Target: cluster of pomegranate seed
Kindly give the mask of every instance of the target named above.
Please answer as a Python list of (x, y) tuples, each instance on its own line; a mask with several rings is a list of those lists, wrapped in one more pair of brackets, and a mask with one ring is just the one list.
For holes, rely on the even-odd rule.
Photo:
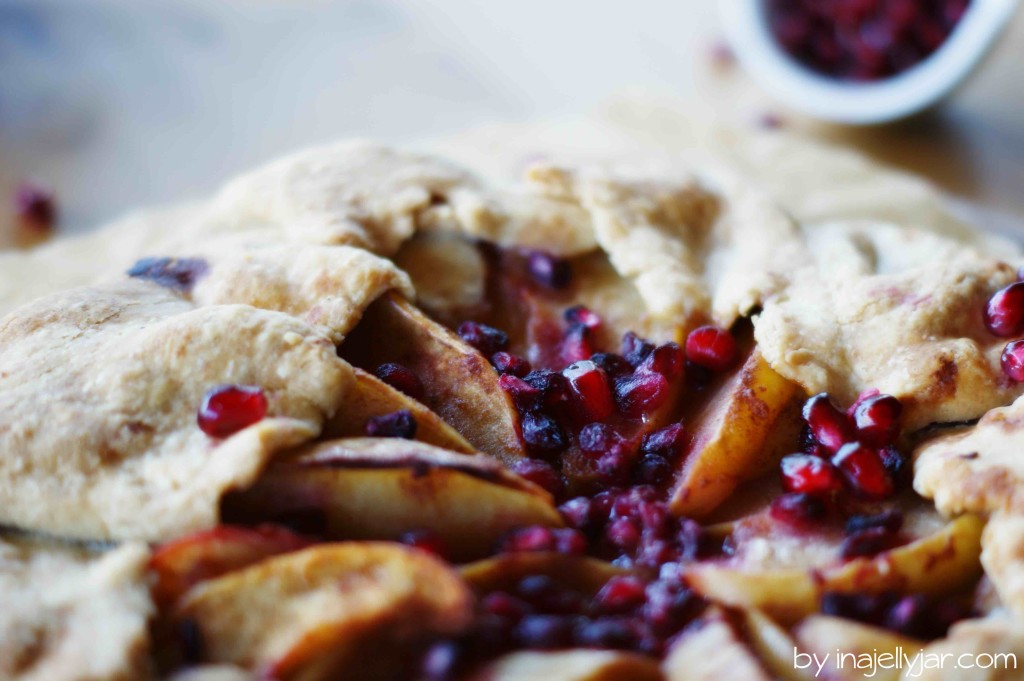
[(57, 217), (57, 207), (53, 192), (47, 187), (35, 182), (26, 181), (19, 184), (14, 193), (13, 202), (15, 215), (20, 225), (29, 230), (43, 232), (50, 230), (56, 221)]
[(164, 287), (184, 292), (189, 292), (200, 278), (208, 272), (208, 264), (203, 258), (162, 258), (143, 258), (136, 262), (127, 272), (128, 277), (150, 280)]
[(417, 428), (417, 423), (412, 413), (408, 410), (400, 410), (395, 412), (368, 418), (365, 424), (364, 433), (369, 437), (385, 437), (409, 439), (414, 439)]
[(205, 395), (198, 411), (197, 422), (201, 430), (212, 438), (225, 438), (265, 418), (268, 406), (267, 400), (261, 388), (247, 385), (222, 385), (210, 389)]
[(768, 0), (767, 12), (770, 29), (778, 42), (792, 56), (815, 71), (833, 77), (856, 80), (876, 80), (902, 72), (920, 63), (940, 47), (958, 24), (971, 0)]
[[(994, 335), (1001, 338), (1010, 338), (1024, 335), (1024, 281), (1018, 281), (994, 293), (987, 302), (983, 312), (983, 321), (988, 330)], [(1013, 382), (1024, 382), (1024, 340), (1013, 340), (1004, 347), (1000, 361), (1003, 373)]]
[(410, 369), (398, 363), (389, 362), (379, 365), (374, 372), (377, 378), (408, 396), (414, 399), (422, 401), (425, 391), (421, 379)]
[(924, 640), (932, 640), (945, 636), (950, 626), (960, 620), (973, 616), (971, 609), (953, 600), (936, 601), (923, 594), (902, 594), (895, 592), (885, 592), (877, 594), (861, 593), (842, 593), (834, 592), (823, 595), (821, 608), (824, 613), (883, 627), (904, 635)]
[[(838, 409), (826, 393), (813, 396), (803, 406), (803, 415), (806, 425), (802, 452), (785, 456), (780, 463), (782, 484), (786, 493), (774, 500), (770, 512), (776, 519), (802, 529), (814, 526), (827, 518), (846, 496), (858, 500), (876, 501), (891, 497), (907, 480), (907, 458), (895, 447), (900, 431), (901, 404), (895, 397), (873, 390), (865, 393), (845, 412)], [(856, 554), (855, 541), (851, 539), (850, 555)], [(868, 552), (866, 547), (860, 555)]]
[(685, 587), (676, 575), (647, 581), (630, 575), (612, 577), (593, 598), (545, 575), (531, 575), (522, 578), (506, 590), (494, 590), (480, 599), (476, 621), (470, 633), (458, 639), (446, 639), (432, 645), (421, 659), (421, 676), (430, 681), (449, 681), (462, 677), (473, 665), (512, 649), (549, 650), (580, 648), (625, 650), (654, 655), (662, 654), (669, 639), (703, 610), (704, 602)]

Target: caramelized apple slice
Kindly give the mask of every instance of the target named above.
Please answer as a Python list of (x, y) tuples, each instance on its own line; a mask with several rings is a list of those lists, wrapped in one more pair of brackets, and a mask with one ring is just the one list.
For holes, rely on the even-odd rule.
[(509, 397), (498, 385), (498, 376), (486, 358), (447, 329), (431, 320), (406, 299), (392, 292), (381, 297), (367, 309), (362, 320), (344, 341), (339, 352), (353, 364), (369, 371), (386, 362), (396, 362), (409, 368), (422, 378), (425, 390), (424, 403), (460, 433), (478, 450), (509, 462), (525, 455), (518, 433), (518, 416)]
[(532, 575), (543, 574), (557, 582), (582, 593), (596, 593), (612, 577), (626, 572), (602, 560), (581, 556), (575, 556), (549, 552), (524, 552), (504, 554), (469, 564), (461, 568), (461, 575), (479, 594), (499, 590), (511, 590), (521, 578)]
[(718, 388), (698, 415), (690, 421), (691, 439), (684, 452), (682, 468), (670, 501), (672, 513), (697, 518), (705, 517), (729, 496), (740, 483), (764, 472), (777, 462), (776, 453), (766, 446), (776, 423), (797, 394), (797, 386), (775, 372), (755, 347), (743, 363)]
[(152, 589), (154, 599), (159, 606), (168, 607), (195, 584), (256, 563), (268, 557), (302, 549), (312, 545), (309, 540), (280, 527), (267, 525), (251, 528), (223, 525), (212, 529), (188, 535), (157, 547), (151, 556), (148, 567), (155, 575), (156, 581)]
[(977, 516), (962, 516), (931, 535), (872, 557), (854, 559), (837, 566), (814, 569), (792, 568), (774, 569), (749, 569), (709, 563), (693, 565), (687, 571), (687, 579), (694, 590), (708, 598), (734, 607), (758, 608), (781, 622), (793, 622), (818, 610), (821, 595), (826, 592), (878, 592), (893, 590), (941, 595), (955, 592), (969, 585), (980, 576), (980, 537), (983, 524)]
[(747, 610), (738, 614), (742, 621), (742, 630), (751, 649), (771, 676), (782, 681), (812, 681), (815, 677), (813, 673), (795, 667), (793, 654), (796, 647), (793, 640), (787, 632), (759, 611)]
[(336, 415), (325, 424), (323, 436), (327, 438), (356, 437), (364, 435), (366, 422), (372, 417), (380, 416), (402, 410), (408, 410), (417, 423), (415, 436), (417, 440), (453, 451), (467, 453), (475, 453), (473, 447), (456, 431), (435, 413), (416, 400), (393, 388), (362, 369), (354, 368), (355, 380), (344, 406)]
[(890, 631), (846, 619), (823, 615), (813, 615), (800, 623), (793, 631), (800, 652), (812, 656), (811, 661), (801, 657), (801, 662), (812, 662), (807, 671), (818, 670), (817, 664), (813, 663), (814, 655), (823, 665), (819, 676), (840, 681), (860, 681), (868, 674), (872, 674), (871, 678), (883, 681), (894, 681), (900, 678), (900, 669), (878, 666), (870, 670), (852, 668), (848, 663), (841, 669), (836, 663), (836, 650), (857, 656), (865, 653), (875, 655), (889, 654), (895, 656), (904, 651), (911, 655), (922, 648), (923, 642), (896, 634)]
[(683, 633), (670, 649), (662, 665), (666, 681), (720, 681), (724, 679), (742, 679), (746, 681), (772, 681), (772, 678), (750, 649), (745, 645), (736, 625), (724, 611), (713, 608)]
[(392, 438), (355, 438), (318, 443), (301, 449), (275, 462), (250, 489), (232, 494), (224, 503), (225, 517), (251, 521), (307, 515), (311, 510), (322, 514), (326, 524), (321, 532), (334, 539), (397, 539), (410, 530), (427, 530), (437, 535), (446, 546), (448, 557), (460, 561), (488, 554), (502, 535), (514, 527), (531, 525), (562, 526), (562, 521), (547, 492), (515, 475), (489, 457), (461, 455), (415, 441)]
[(189, 620), (195, 625), (203, 643), (205, 661), (236, 664), (282, 681), (322, 681), (344, 673), (345, 678), (372, 678), (371, 670), (347, 664), (356, 657), (366, 663), (359, 650), (387, 643), (390, 658), (400, 658), (404, 649), (424, 637), (458, 634), (472, 621), (472, 596), (464, 583), (448, 566), (424, 552), (389, 543), (353, 542), (323, 545), (268, 559), (239, 571), (196, 585), (180, 600), (174, 616), (180, 621)]
[(662, 677), (657, 661), (649, 657), (616, 651), (580, 649), (557, 652), (518, 652), (506, 655), (472, 674), (466, 681), (535, 681), (539, 679), (549, 679), (561, 681), (661, 681)]

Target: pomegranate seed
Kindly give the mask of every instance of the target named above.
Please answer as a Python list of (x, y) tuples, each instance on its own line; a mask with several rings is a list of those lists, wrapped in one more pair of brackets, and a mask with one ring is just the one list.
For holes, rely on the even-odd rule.
[(413, 371), (398, 363), (384, 363), (377, 367), (374, 373), (380, 380), (411, 398), (422, 401), (424, 394), (424, 386), (420, 379)]
[(508, 334), (498, 329), (478, 322), (466, 321), (459, 325), (457, 332), (462, 340), (488, 357), (496, 353), (507, 349), (509, 342)]
[(885, 468), (896, 487), (901, 488), (905, 487), (910, 483), (911, 473), (911, 467), (909, 458), (893, 446), (890, 445), (879, 450), (879, 455)]
[(385, 437), (409, 439), (414, 439), (417, 428), (417, 423), (412, 413), (408, 410), (401, 410), (391, 413), (370, 418), (365, 422), (364, 433), (369, 437)]
[(524, 648), (530, 649), (547, 650), (569, 647), (572, 641), (572, 620), (566, 617), (554, 615), (528, 615), (517, 624), (514, 634), (517, 643)]
[(894, 533), (899, 532), (902, 527), (904, 518), (902, 513), (897, 509), (888, 509), (877, 514), (871, 515), (854, 515), (847, 520), (844, 529), (847, 534), (853, 534), (862, 530), (879, 527), (884, 528)]
[(517, 584), (515, 590), (516, 594), (538, 611), (553, 613), (576, 613), (582, 609), (582, 598), (559, 584), (549, 576), (541, 574), (534, 574), (522, 578)]
[(223, 385), (210, 389), (204, 397), (197, 416), (197, 421), (201, 430), (211, 437), (224, 438), (260, 421), (265, 417), (268, 406), (267, 400), (261, 388), (247, 385)]
[(656, 373), (637, 373), (633, 377), (617, 380), (615, 386), (615, 400), (620, 411), (625, 415), (636, 418), (648, 415), (662, 405), (668, 397), (668, 381), (663, 375)]
[(144, 258), (136, 262), (126, 273), (129, 277), (149, 280), (164, 287), (185, 292), (191, 291), (197, 281), (208, 272), (208, 264), (205, 260), (198, 258)]
[(592, 454), (604, 454), (622, 443), (622, 439), (618, 432), (609, 425), (602, 423), (591, 423), (581, 429), (578, 436), (579, 447), (584, 452)]
[(668, 460), (656, 454), (643, 454), (637, 463), (633, 475), (634, 479), (638, 484), (655, 485), (660, 485), (668, 481), (672, 474), (672, 466)]
[(633, 367), (639, 366), (654, 349), (654, 344), (638, 336), (634, 333), (630, 331), (625, 333), (622, 340), (621, 356)]
[(598, 458), (596, 468), (600, 481), (607, 485), (614, 486), (624, 485), (628, 483), (633, 463), (635, 459), (635, 454), (627, 448), (622, 446), (617, 446)]
[(870, 388), (861, 392), (853, 403), (846, 411), (847, 416), (853, 419), (856, 412), (862, 403), (871, 398), (882, 394), (877, 388)]
[(530, 363), (525, 359), (507, 352), (497, 352), (491, 358), (491, 363), (500, 374), (509, 374), (521, 378), (527, 375), (532, 369)]
[(703, 604), (681, 581), (660, 579), (649, 583), (646, 592), (647, 600), (643, 607), (643, 617), (655, 631), (663, 635), (669, 635), (679, 630), (685, 623), (699, 612)]
[(481, 599), (480, 609), (485, 613), (495, 615), (507, 620), (516, 621), (529, 612), (530, 608), (524, 601), (508, 593), (497, 591), (488, 594)]
[(820, 393), (810, 398), (803, 406), (803, 418), (807, 423), (815, 440), (830, 453), (834, 453), (846, 443), (855, 439), (853, 426), (847, 416), (834, 406), (827, 393)]
[(499, 386), (512, 397), (513, 402), (520, 411), (533, 411), (538, 409), (542, 406), (544, 397), (543, 392), (522, 379), (510, 374), (503, 374), (499, 379)]
[(670, 342), (657, 347), (652, 352), (641, 364), (637, 371), (660, 373), (670, 380), (680, 377), (683, 370), (684, 361), (682, 349), (676, 343)]
[(797, 492), (811, 494), (827, 495), (840, 491), (843, 485), (842, 476), (832, 463), (824, 459), (806, 454), (795, 454), (784, 457), (780, 462), (783, 488), (788, 492)]
[(632, 552), (639, 544), (641, 537), (640, 529), (634, 521), (628, 518), (623, 517), (614, 520), (609, 524), (605, 532), (605, 537), (610, 544), (625, 552)]
[(427, 552), (442, 558), (447, 558), (448, 552), (444, 539), (434, 531), (425, 529), (420, 530), (414, 530), (404, 533), (399, 539), (399, 543)]
[(598, 329), (602, 326), (603, 322), (600, 316), (585, 306), (580, 305), (565, 309), (563, 315), (564, 319), (571, 325), (581, 325), (589, 329), (594, 330)]
[(861, 496), (868, 499), (883, 499), (893, 494), (894, 488), (893, 483), (877, 451), (857, 442), (851, 442), (843, 446), (837, 453), (833, 459), (833, 463), (840, 469), (852, 489)]
[(560, 352), (562, 360), (568, 364), (588, 359), (594, 354), (590, 329), (582, 324), (572, 324), (567, 330), (561, 344)]
[(562, 478), (552, 465), (544, 461), (536, 459), (519, 459), (513, 463), (512, 469), (516, 474), (546, 490), (554, 497), (559, 497), (565, 488)]
[(861, 401), (854, 411), (853, 417), (857, 428), (859, 440), (873, 446), (879, 447), (892, 444), (899, 435), (902, 406), (898, 399), (890, 395), (879, 394)]
[(621, 356), (614, 353), (596, 353), (589, 359), (605, 371), (606, 375), (613, 379), (632, 374), (635, 368)]
[(690, 361), (713, 371), (726, 371), (734, 362), (737, 355), (737, 347), (733, 336), (727, 331), (715, 326), (707, 325), (693, 330), (687, 337), (685, 345), (686, 358)]
[(628, 575), (612, 576), (595, 597), (595, 605), (602, 613), (623, 613), (631, 611), (643, 604), (646, 599), (646, 584), (636, 576)]
[(589, 421), (600, 421), (605, 419), (614, 412), (614, 401), (607, 377), (603, 371), (591, 361), (583, 360), (571, 364), (562, 372), (568, 381), (571, 389), (577, 413), (582, 420)]
[(540, 391), (544, 405), (550, 409), (557, 409), (564, 404), (568, 403), (570, 391), (568, 382), (562, 374), (548, 370), (535, 370), (526, 375), (523, 379), (526, 383)]
[(544, 414), (528, 413), (522, 419), (521, 428), (523, 440), (531, 451), (541, 455), (551, 456), (556, 455), (565, 449), (568, 445), (565, 434), (556, 422), (550, 417)]
[(1001, 355), (1000, 361), (1003, 372), (1009, 379), (1016, 382), (1020, 382), (1024, 381), (1024, 341), (1018, 340), (1010, 342), (1006, 345)]
[(573, 633), (573, 643), (574, 647), (593, 648), (607, 650), (628, 650), (635, 646), (637, 642), (635, 620), (628, 618), (603, 617), (598, 619), (583, 619), (576, 624)]
[(682, 518), (680, 522), (680, 527), (677, 538), (681, 549), (680, 558), (685, 561), (692, 561), (707, 558), (717, 553), (721, 546), (720, 543), (716, 543), (711, 535), (697, 522), (688, 518)]
[(845, 559), (872, 556), (900, 545), (902, 543), (899, 534), (885, 527), (870, 527), (850, 534), (844, 541), (840, 550), (841, 557)]
[(53, 193), (50, 189), (38, 183), (24, 181), (16, 188), (14, 196), (14, 210), (20, 224), (26, 228), (35, 231), (47, 231), (52, 228), (56, 220), (57, 214), (56, 204)]
[(540, 526), (531, 526), (510, 532), (502, 541), (500, 547), (501, 552), (553, 551), (556, 544), (556, 539), (551, 528)]
[(569, 526), (577, 530), (586, 531), (590, 529), (593, 522), (593, 503), (589, 497), (577, 497), (566, 502), (559, 507), (559, 511)]
[(651, 432), (644, 437), (640, 452), (647, 454), (656, 454), (668, 459), (672, 459), (681, 451), (685, 438), (685, 429), (681, 423), (676, 423)]
[(538, 283), (549, 288), (558, 290), (566, 288), (570, 284), (572, 277), (572, 269), (570, 263), (566, 260), (541, 251), (533, 251), (527, 257), (527, 269), (531, 277)]
[(798, 529), (808, 529), (818, 524), (828, 516), (828, 509), (820, 499), (812, 495), (801, 493), (788, 493), (775, 498), (770, 507), (770, 514), (773, 519)]
[(462, 675), (466, 655), (464, 650), (455, 641), (441, 641), (429, 646), (420, 664), (421, 672), (420, 677), (425, 681), (454, 681)]
[(1024, 282), (1016, 282), (996, 292), (989, 300), (986, 305), (983, 318), (986, 326), (991, 333), (1000, 337), (1008, 337), (1019, 336), (1024, 330)]

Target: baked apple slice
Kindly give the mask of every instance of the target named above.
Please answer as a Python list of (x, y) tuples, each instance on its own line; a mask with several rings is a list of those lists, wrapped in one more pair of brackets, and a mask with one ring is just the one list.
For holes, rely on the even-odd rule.
[(276, 519), (320, 517), (323, 521), (318, 533), (334, 539), (400, 539), (412, 530), (426, 532), (439, 539), (446, 557), (459, 562), (488, 554), (502, 535), (516, 526), (561, 526), (562, 521), (547, 492), (512, 473), (488, 457), (457, 454), (424, 443), (397, 438), (353, 438), (319, 443), (296, 451), (274, 462), (251, 488), (230, 494), (224, 501), (224, 516), (235, 521), (255, 522)]
[(387, 363), (396, 363), (408, 369), (421, 379), (423, 388), (422, 402), (458, 431), (472, 446), (485, 453), (508, 462), (524, 457), (524, 453), (518, 432), (518, 417), (509, 396), (498, 386), (498, 376), (486, 357), (443, 326), (431, 320), (401, 295), (390, 291), (368, 307), (361, 321), (346, 338), (339, 350), (342, 356), (356, 366), (370, 372)]
[(941, 596), (954, 593), (973, 584), (980, 575), (980, 539), (983, 523), (977, 516), (962, 516), (934, 533), (901, 546), (880, 552), (876, 556), (856, 558), (836, 564), (807, 567), (749, 567), (709, 562), (691, 565), (686, 569), (687, 581), (697, 592), (710, 599), (730, 606), (760, 609), (781, 622), (794, 622), (818, 610), (824, 594), (829, 592), (852, 593), (878, 593), (893, 591)]
[(349, 397), (341, 410), (325, 423), (323, 437), (328, 439), (360, 436), (365, 434), (369, 419), (407, 410), (416, 422), (415, 439), (456, 452), (473, 453), (477, 451), (457, 431), (417, 400), (361, 369), (354, 368), (354, 380)]
[(819, 669), (813, 662), (815, 656), (824, 666), (817, 674), (826, 673), (838, 681), (853, 681), (863, 679), (867, 673), (872, 673), (871, 678), (883, 681), (895, 681), (900, 678), (901, 669), (878, 666), (870, 670), (851, 668), (848, 664), (841, 668), (836, 664), (837, 645), (841, 645), (841, 651), (856, 656), (867, 654), (874, 656), (889, 654), (896, 660), (901, 651), (911, 655), (924, 647), (923, 641), (896, 634), (891, 631), (842, 618), (824, 615), (815, 615), (805, 619), (793, 630), (799, 652), (812, 656), (810, 661), (801, 657), (802, 663), (810, 663), (806, 671), (811, 672)]
[(366, 663), (359, 650), (387, 642), (392, 658), (398, 658), (424, 637), (457, 634), (469, 624), (473, 600), (467, 586), (448, 566), (425, 552), (388, 543), (353, 542), (337, 544), (326, 544), (275, 557), (196, 585), (180, 599), (173, 615), (177, 621), (193, 623), (203, 644), (202, 661), (237, 664), (272, 679), (318, 681), (334, 678), (342, 669), (348, 678), (374, 678), (373, 670), (348, 664), (354, 658)]
[(784, 438), (795, 443), (799, 430), (776, 428), (788, 407), (793, 407), (798, 391), (797, 386), (774, 371), (764, 359), (759, 350), (753, 348), (741, 365), (724, 378), (699, 413), (689, 420), (689, 440), (683, 452), (681, 469), (676, 480), (670, 503), (674, 514), (703, 519), (728, 497), (740, 483), (758, 476), (771, 468), (785, 452), (769, 446), (774, 432), (779, 431)]
[(662, 665), (662, 670), (667, 681), (718, 681), (722, 679), (743, 679), (747, 681), (772, 681), (772, 677), (745, 643), (739, 630), (739, 623), (726, 612), (713, 607), (672, 645)]
[(185, 536), (157, 547), (150, 558), (148, 568), (155, 576), (155, 583), (152, 589), (154, 599), (159, 607), (171, 606), (183, 594), (196, 584), (257, 563), (266, 558), (309, 547), (313, 542), (282, 527), (265, 525), (252, 528), (223, 525), (212, 529)]

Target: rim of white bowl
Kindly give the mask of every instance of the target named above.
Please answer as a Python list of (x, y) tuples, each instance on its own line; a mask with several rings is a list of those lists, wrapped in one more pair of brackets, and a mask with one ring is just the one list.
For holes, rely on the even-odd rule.
[(785, 52), (772, 35), (767, 23), (764, 0), (721, 0), (720, 8), (724, 29), (730, 45), (745, 68), (774, 95), (793, 108), (816, 117), (840, 123), (863, 125), (892, 121), (923, 110), (946, 96), (980, 63), (1012, 16), (1020, 0), (973, 0), (955, 29), (939, 49), (921, 63), (902, 73), (880, 81), (863, 83), (836, 80), (813, 72)]

